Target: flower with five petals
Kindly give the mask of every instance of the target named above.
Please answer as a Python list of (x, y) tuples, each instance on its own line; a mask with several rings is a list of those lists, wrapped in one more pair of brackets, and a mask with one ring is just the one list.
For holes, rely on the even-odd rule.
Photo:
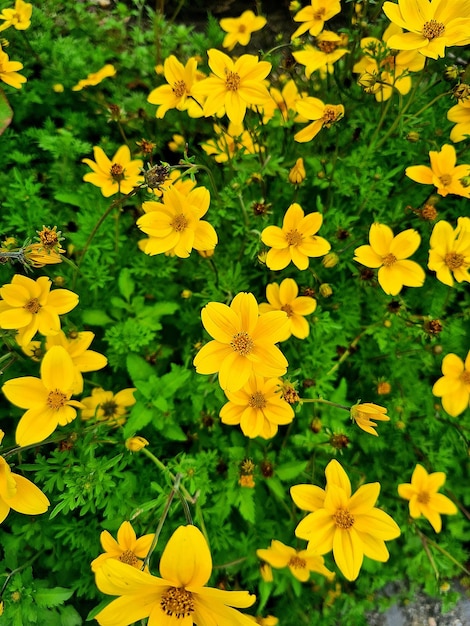
[(93, 149), (95, 161), (88, 158), (82, 159), (93, 171), (88, 173), (83, 176), (83, 180), (101, 188), (101, 192), (104, 197), (109, 197), (119, 192), (125, 195), (130, 193), (134, 187), (143, 181), (141, 170), (143, 163), (141, 159), (131, 160), (131, 154), (129, 149), (126, 145), (122, 145), (116, 152), (111, 160), (107, 157), (102, 148), (95, 146)]
[(304, 582), (309, 580), (311, 572), (316, 572), (321, 574), (331, 580), (336, 575), (325, 567), (323, 557), (310, 550), (297, 550), (292, 547), (288, 546), (277, 540), (271, 540), (271, 546), (267, 549), (259, 549), (256, 551), (258, 557), (270, 565), (275, 568), (283, 568), (288, 567), (292, 575), (299, 581)]
[(445, 356), (442, 362), (442, 374), (444, 375), (435, 382), (432, 391), (435, 396), (442, 398), (441, 402), (444, 409), (451, 417), (456, 417), (460, 414), (465, 411), (470, 404), (470, 350), (464, 362), (457, 354), (450, 353)]
[(250, 41), (252, 33), (263, 28), (268, 20), (262, 16), (257, 16), (250, 10), (245, 10), (239, 18), (224, 18), (220, 20), (220, 27), (227, 33), (223, 41), (222, 45), (230, 51), (234, 48), (237, 43), (245, 47)]
[(290, 37), (294, 39), (307, 32), (314, 37), (318, 35), (324, 28), (324, 23), (333, 17), (341, 11), (340, 0), (311, 0), (311, 5), (302, 8), (293, 18), (295, 22), (303, 22)]
[(260, 313), (279, 310), (285, 311), (289, 320), (289, 327), (284, 340), (288, 339), (292, 335), (300, 339), (306, 338), (309, 334), (309, 325), (305, 317), (315, 311), (317, 304), (315, 298), (304, 296), (298, 296), (298, 285), (292, 278), (286, 278), (280, 284), (276, 283), (269, 284), (266, 289), (266, 295), (268, 302), (259, 304)]
[(126, 563), (140, 570), (143, 564), (142, 560), (147, 556), (153, 541), (154, 537), (153, 533), (142, 536), (138, 538), (130, 522), (125, 520), (118, 529), (116, 541), (108, 531), (103, 531), (100, 536), (100, 541), (105, 552), (93, 560), (91, 564), (92, 571), (95, 572), (107, 559), (116, 559), (121, 562)]
[(450, 193), (468, 198), (470, 198), (470, 187), (464, 187), (461, 182), (462, 178), (470, 175), (470, 164), (466, 164), (456, 165), (457, 158), (455, 148), (449, 144), (443, 144), (441, 151), (430, 151), (429, 154), (431, 167), (421, 165), (406, 167), (405, 174), (414, 181), (423, 184), (435, 185), (437, 193), (444, 197)]
[(457, 221), (457, 228), (454, 230), (449, 222), (442, 220), (436, 223), (433, 229), (430, 240), (430, 247), (428, 268), (436, 272), (437, 279), (447, 285), (452, 287), (454, 283), (454, 277), (457, 282), (470, 282), (470, 217), (459, 217)]

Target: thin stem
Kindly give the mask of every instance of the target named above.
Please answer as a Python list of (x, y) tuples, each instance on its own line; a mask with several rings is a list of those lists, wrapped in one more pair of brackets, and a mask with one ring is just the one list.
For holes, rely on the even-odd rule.
[[(417, 530), (418, 534), (427, 552), (426, 548), (428, 544), (429, 545), (437, 549), (468, 576), (470, 576), (470, 571), (456, 559), (447, 551), (440, 546), (436, 542), (426, 537), (418, 528)], [(437, 573), (436, 577), (438, 578), (439, 576)], [(436, 568), (433, 566), (434, 570)]]
[[(177, 478), (177, 476), (170, 471), (165, 464), (146, 448), (144, 448), (140, 451), (153, 461), (156, 466), (169, 476), (174, 485)], [(183, 485), (179, 485), (179, 488), (186, 499), (186, 500), (192, 504), (195, 504), (196, 500), (196, 497), (193, 497)]]
[(300, 398), (299, 402), (302, 403), (321, 403), (336, 407), (347, 411), (350, 412), (350, 407), (339, 404), (335, 402), (330, 401), (320, 398), (312, 399), (308, 399)]
[(13, 576), (21, 571), (30, 565), (43, 554), (44, 550), (42, 550), (36, 554), (30, 559), (17, 568), (13, 570), (8, 574), (4, 583), (0, 591), (0, 602), (10, 580)]

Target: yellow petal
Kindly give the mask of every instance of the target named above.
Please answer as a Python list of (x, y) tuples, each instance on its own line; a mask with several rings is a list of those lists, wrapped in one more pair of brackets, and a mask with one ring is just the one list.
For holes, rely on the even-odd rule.
[(314, 485), (296, 485), (291, 487), (290, 492), (292, 498), (295, 503), (300, 509), (313, 512), (324, 507), (325, 491), (319, 487)]
[[(95, 618), (100, 626), (128, 626), (135, 623), (140, 623), (142, 619), (148, 617), (154, 608), (158, 606), (161, 599), (161, 592), (151, 593), (145, 594), (123, 596), (114, 600), (95, 616)], [(96, 572), (97, 584), (98, 586), (98, 576), (101, 576), (102, 570), (111, 560), (107, 560)], [(168, 626), (163, 621), (161, 626)], [(131, 569), (136, 569), (128, 565), (126, 566)]]
[(351, 495), (351, 485), (348, 477), (345, 471), (340, 464), (336, 459), (332, 459), (328, 464), (325, 470), (325, 475), (327, 479), (327, 489), (333, 485), (339, 487), (343, 490), (348, 499)]
[(6, 502), (11, 508), (20, 513), (30, 515), (35, 515), (44, 513), (50, 505), (50, 502), (40, 489), (30, 481), (24, 477), (20, 475), (12, 473), (12, 476), (16, 482), (17, 490), (15, 495), (7, 499)]
[(47, 408), (38, 408), (30, 409), (24, 413), (17, 426), (15, 437), (18, 445), (22, 447), (43, 441), (52, 434), (58, 425), (57, 411)]
[(360, 569), (362, 565), (364, 552), (363, 553), (362, 542), (353, 528), (347, 531), (337, 529), (334, 536), (333, 545), (333, 556), (338, 567), (346, 578), (351, 581), (355, 580), (359, 574)]
[(75, 369), (71, 358), (67, 351), (61, 346), (54, 346), (48, 350), (43, 358), (41, 365), (41, 378), (45, 387), (49, 390), (53, 390), (57, 389), (67, 394), (73, 387), (75, 376)]
[(46, 406), (48, 391), (40, 379), (33, 377), (23, 377), (12, 379), (8, 381), (3, 385), (2, 390), (7, 399), (16, 406), (26, 409)]
[(211, 374), (219, 371), (221, 364), (233, 351), (230, 346), (214, 340), (202, 347), (193, 360), (193, 364), (195, 367), (197, 372), (201, 374)]
[(199, 529), (191, 525), (178, 527), (169, 540), (162, 554), (159, 567), (162, 577), (175, 583), (175, 586), (187, 586), (201, 587), (208, 583), (212, 570), (212, 561), (208, 545), (203, 535)]
[(224, 344), (229, 344), (232, 340), (234, 335), (241, 330), (241, 326), (239, 318), (233, 309), (224, 304), (215, 302), (211, 302), (202, 309), (201, 314), (201, 319), (204, 327), (209, 334), (216, 340)]
[(70, 312), (73, 308), (77, 306), (79, 300), (78, 295), (68, 290), (64, 289), (58, 289), (51, 291), (48, 298), (47, 305), (53, 308), (57, 314), (61, 315)]
[(129, 521), (124, 521), (118, 530), (117, 535), (117, 542), (123, 549), (128, 550), (133, 550), (134, 545), (136, 541), (136, 535), (134, 529)]

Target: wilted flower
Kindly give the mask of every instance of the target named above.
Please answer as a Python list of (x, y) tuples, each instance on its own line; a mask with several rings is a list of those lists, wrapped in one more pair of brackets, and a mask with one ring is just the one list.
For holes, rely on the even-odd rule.
[(125, 447), (132, 452), (137, 452), (141, 450), (148, 445), (149, 445), (149, 441), (144, 438), (140, 436), (133, 436), (135, 437), (128, 438), (125, 442)]
[(297, 158), (295, 165), (291, 169), (288, 176), (289, 180), (292, 184), (298, 185), (301, 184), (306, 177), (306, 173), (303, 158)]
[(108, 77), (112, 77), (116, 75), (116, 71), (113, 65), (107, 64), (96, 72), (88, 74), (88, 75), (85, 79), (81, 79), (76, 85), (72, 87), (72, 91), (79, 91), (89, 86), (95, 86), (101, 83), (104, 79)]
[(390, 418), (386, 415), (387, 409), (384, 407), (371, 403), (364, 403), (360, 404), (357, 404), (352, 407), (350, 411), (351, 418), (362, 430), (378, 437), (378, 434), (374, 428), (378, 425), (372, 420), (383, 421), (390, 421)]

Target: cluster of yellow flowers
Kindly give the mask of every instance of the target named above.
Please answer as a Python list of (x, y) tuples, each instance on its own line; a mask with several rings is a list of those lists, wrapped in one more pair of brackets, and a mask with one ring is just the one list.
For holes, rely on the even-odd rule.
[[(5, 8), (0, 14), (0, 19), (2, 22), (0, 25), (0, 32), (12, 27), (20, 31), (24, 31), (30, 28), (33, 5), (22, 0), (16, 0), (14, 8)], [(3, 41), (0, 45), (0, 80), (6, 84), (19, 90), (28, 79), (18, 72), (23, 69), (23, 64), (18, 61), (11, 61), (8, 54), (3, 50), (2, 43), (8, 45), (8, 42)]]

